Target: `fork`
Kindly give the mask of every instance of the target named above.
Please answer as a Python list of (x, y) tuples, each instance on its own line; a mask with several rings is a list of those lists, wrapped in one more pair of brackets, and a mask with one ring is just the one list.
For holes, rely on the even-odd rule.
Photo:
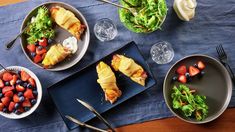
[(48, 11), (48, 8), (44, 5), (40, 6), (45, 10)]
[(138, 14), (135, 8), (131, 8), (125, 7), (119, 4), (114, 3), (108, 0), (99, 0), (97, 1), (102, 1), (102, 2), (110, 4), (114, 6), (128, 10), (135, 16)]
[[(11, 40), (5, 45), (5, 46), (7, 50), (11, 49), (11, 48), (15, 43), (15, 42), (17, 39), (18, 38), (23, 34), (28, 27), (28, 25), (25, 27), (24, 27), (22, 31)], [(48, 8), (44, 5), (40, 6), (45, 10), (48, 11)]]
[(230, 75), (232, 79), (233, 83), (235, 83), (235, 77), (233, 72), (231, 68), (228, 63), (228, 57), (225, 51), (224, 50), (223, 46), (221, 44), (216, 47), (216, 48), (220, 61), (226, 68), (230, 74)]

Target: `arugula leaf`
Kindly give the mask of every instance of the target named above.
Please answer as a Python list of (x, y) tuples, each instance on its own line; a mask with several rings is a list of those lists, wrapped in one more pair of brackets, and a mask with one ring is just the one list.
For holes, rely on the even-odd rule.
[(52, 21), (49, 15), (49, 14), (48, 10), (41, 7), (39, 8), (38, 9), (37, 14), (33, 22), (29, 22), (28, 24), (28, 28), (26, 29), (24, 33), (28, 35), (27, 40), (29, 44), (33, 44), (39, 40), (44, 37), (45, 38), (53, 38), (55, 36), (55, 32), (52, 27)]
[(190, 89), (185, 85), (179, 85), (178, 89), (175, 85), (172, 89), (171, 98), (173, 99), (172, 101), (173, 107), (174, 109), (178, 109), (182, 111), (183, 114), (187, 117), (194, 117), (197, 118), (195, 119), (200, 121), (205, 119), (207, 117), (208, 113), (208, 107), (206, 103), (205, 104), (206, 98), (206, 96), (199, 95), (195, 95), (191, 93)]
[(161, 25), (165, 18), (167, 13), (167, 8), (166, 1), (164, 0), (120, 0), (120, 4), (121, 4), (124, 6), (130, 8), (128, 7), (134, 8), (137, 10), (138, 14), (135, 16), (131, 13), (125, 9), (119, 9), (120, 19), (128, 29), (134, 32), (141, 33), (146, 32), (150, 32), (154, 31), (158, 29), (161, 29)]

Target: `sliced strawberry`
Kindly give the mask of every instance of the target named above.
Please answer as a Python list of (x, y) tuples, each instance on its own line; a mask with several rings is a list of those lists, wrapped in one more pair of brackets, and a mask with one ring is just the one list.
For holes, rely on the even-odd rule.
[(5, 93), (4, 96), (7, 97), (11, 97), (9, 98), (13, 97), (13, 91), (9, 91)]
[(201, 61), (200, 60), (197, 64), (198, 68), (201, 70), (203, 70), (205, 68), (205, 64)]
[(3, 106), (8, 106), (10, 102), (11, 99), (8, 97), (3, 97), (1, 100), (1, 102), (5, 105)]
[(5, 81), (9, 81), (13, 79), (13, 77), (9, 72), (5, 72), (3, 75), (3, 80)]
[(31, 107), (32, 106), (30, 101), (27, 97), (22, 104), (23, 107)]
[(36, 46), (33, 44), (29, 44), (28, 43), (27, 48), (30, 52), (35, 52), (36, 50)]
[(11, 85), (14, 85), (16, 82), (18, 78), (17, 75), (13, 75), (13, 78), (10, 82)]
[(189, 73), (191, 77), (192, 75), (192, 77), (198, 74), (199, 73), (200, 73), (199, 69), (195, 68), (194, 66), (190, 66), (189, 69)]
[(48, 39), (44, 38), (40, 40), (39, 41), (39, 45), (43, 46), (44, 47), (48, 46), (47, 45), (47, 40)]
[(24, 108), (22, 106), (17, 109), (17, 110), (22, 113), (24, 112)]
[(187, 81), (187, 79), (185, 75), (179, 75), (178, 80), (178, 81), (182, 83), (186, 83)]
[(3, 80), (0, 79), (0, 88), (3, 88), (4, 87), (4, 83)]
[(43, 53), (42, 55), (42, 59), (44, 59), (46, 55), (46, 53)]
[(29, 99), (33, 99), (34, 98), (33, 94), (32, 89), (27, 89), (24, 93), (24, 97)]
[(35, 80), (34, 79), (30, 77), (28, 80), (28, 81), (33, 87), (37, 86), (35, 84)]
[(11, 112), (12, 112), (15, 106), (15, 103), (14, 102), (10, 102), (8, 109), (10, 113)]
[(48, 51), (44, 48), (41, 49), (37, 48), (36, 49), (36, 54), (38, 55), (42, 55)]
[(30, 75), (24, 71), (22, 69), (21, 74), (21, 80), (23, 81), (27, 81), (30, 77)]
[(11, 86), (5, 86), (2, 90), (3, 95), (4, 94), (9, 91), (11, 91), (15, 88)]
[(20, 102), (20, 100), (17, 94), (14, 94), (13, 99), (14, 102), (16, 103)]
[(2, 111), (4, 107), (4, 104), (2, 103), (0, 103), (0, 111)]
[(24, 87), (20, 85), (16, 85), (16, 89), (18, 92), (22, 92), (26, 90), (25, 89)]
[(34, 58), (34, 63), (38, 63), (42, 61), (43, 60), (41, 56), (40, 55), (36, 55)]
[(185, 65), (183, 65), (179, 67), (178, 68), (176, 71), (179, 75), (184, 75), (187, 71), (187, 69)]

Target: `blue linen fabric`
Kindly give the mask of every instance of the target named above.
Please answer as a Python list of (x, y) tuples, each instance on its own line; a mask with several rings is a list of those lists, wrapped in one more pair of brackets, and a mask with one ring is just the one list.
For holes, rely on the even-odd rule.
[[(118, 16), (117, 9), (109, 5), (93, 0), (60, 0), (72, 5), (82, 12), (86, 18), (89, 24), (91, 32), (91, 40), (88, 50), (82, 60), (75, 66), (67, 70), (59, 72), (50, 72), (39, 68), (35, 66), (27, 60), (20, 46), (20, 41), (18, 40), (12, 50), (8, 51), (5, 50), (4, 44), (19, 32), (21, 24), (24, 18), (31, 9), (46, 1), (44, 0), (32, 0), (26, 2), (0, 7), (0, 62), (5, 66), (17, 65), (29, 68), (39, 77), (43, 87), (43, 96), (41, 104), (35, 112), (26, 118), (17, 120), (11, 120), (0, 116), (0, 131), (8, 132), (9, 131), (28, 131), (32, 132), (43, 131), (68, 131), (68, 130), (47, 93), (46, 88), (55, 83), (67, 77), (71, 74), (78, 71), (85, 66), (97, 60), (107, 54), (131, 41), (135, 41), (149, 64), (158, 82), (158, 85), (136, 96), (103, 114), (105, 118), (115, 126), (115, 127), (150, 120), (169, 117), (173, 116), (168, 109), (163, 99), (162, 88), (163, 80), (169, 67), (182, 57), (193, 54), (206, 54), (213, 57), (217, 57), (215, 46), (222, 43), (229, 56), (229, 62), (235, 72), (235, 7), (235, 0), (229, 0), (224, 1), (218, 0), (197, 0), (198, 5), (195, 18), (189, 22), (184, 22), (178, 19), (172, 7), (174, 0), (167, 0), (167, 4), (169, 9), (166, 19), (161, 31), (157, 31), (149, 34), (138, 34), (128, 31), (121, 23)], [(152, 61), (149, 52), (152, 45), (161, 40), (169, 41), (172, 44), (175, 51), (175, 57), (171, 63), (164, 65), (158, 65)], [(105, 42), (101, 42), (96, 39), (93, 32), (93, 27), (96, 21), (101, 18), (111, 18), (117, 26), (118, 30), (118, 35), (113, 41)], [(88, 123), (104, 128), (106, 127), (100, 123), (98, 119), (94, 119)], [(235, 107), (235, 93), (233, 89), (233, 94), (229, 107)], [(76, 129), (72, 131), (80, 131), (80, 129)], [(86, 131), (88, 129), (81, 129)]]

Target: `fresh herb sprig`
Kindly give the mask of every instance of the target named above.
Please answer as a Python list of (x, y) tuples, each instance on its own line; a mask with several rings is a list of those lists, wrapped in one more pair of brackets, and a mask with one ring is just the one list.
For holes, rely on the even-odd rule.
[(192, 117), (199, 121), (203, 120), (207, 117), (208, 113), (208, 107), (206, 103), (205, 104), (206, 96), (199, 95), (195, 94), (195, 90), (190, 90), (187, 86), (183, 85), (179, 85), (179, 87), (174, 86), (172, 90), (173, 90), (171, 95), (173, 107), (174, 109), (178, 109), (187, 117)]
[(52, 27), (52, 21), (49, 15), (49, 13), (47, 9), (40, 7), (39, 6), (36, 17), (35, 18), (32, 22), (28, 22), (28, 27), (25, 31), (25, 35), (26, 34), (28, 35), (27, 40), (29, 44), (33, 44), (42, 38), (46, 38), (50, 39), (54, 37), (55, 36), (55, 32)]

